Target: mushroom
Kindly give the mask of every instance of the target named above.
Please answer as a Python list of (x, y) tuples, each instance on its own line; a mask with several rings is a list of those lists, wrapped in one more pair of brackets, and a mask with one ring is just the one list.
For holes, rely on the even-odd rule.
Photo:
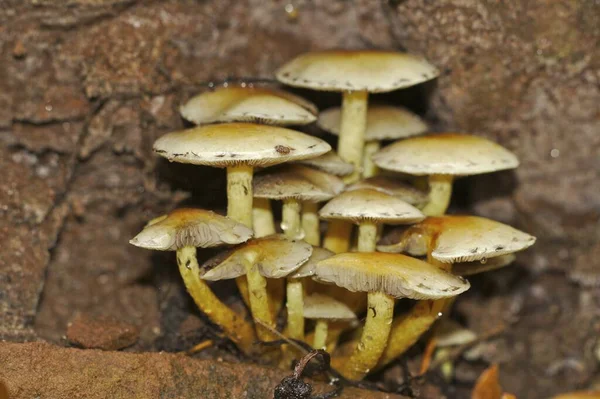
[(316, 320), (313, 344), (313, 349), (326, 349), (326, 345), (328, 333), (328, 326), (330, 321), (342, 321), (349, 322), (356, 321), (356, 316), (352, 310), (345, 304), (330, 297), (322, 294), (315, 293), (306, 297), (304, 303), (304, 317), (308, 319)]
[(427, 202), (427, 195), (422, 191), (414, 187), (389, 176), (378, 175), (376, 176), (364, 179), (346, 187), (346, 191), (349, 191), (359, 189), (373, 189), (391, 195), (404, 201), (418, 208)]
[[(281, 236), (270, 236), (251, 240), (227, 253), (219, 255), (207, 261), (202, 268), (208, 270), (201, 275), (202, 279), (213, 281), (236, 278), (247, 274), (249, 287), (259, 287), (261, 292), (257, 295), (266, 295), (265, 278), (282, 278), (293, 272), (309, 259), (312, 253), (312, 246), (302, 241), (294, 240)], [(257, 319), (263, 321), (270, 320), (271, 316), (268, 307), (262, 307), (252, 314)], [(260, 340), (267, 340), (271, 338), (270, 333), (260, 326), (257, 330)], [(259, 281), (254, 283), (251, 279), (256, 275), (260, 276)], [(274, 328), (274, 324), (268, 325)]]
[(336, 176), (348, 176), (354, 169), (353, 165), (341, 159), (334, 150), (317, 157), (298, 161), (297, 163), (303, 164)]
[[(253, 202), (252, 181), (254, 167), (259, 166), (266, 167), (289, 161), (304, 159), (321, 155), (329, 151), (331, 147), (320, 139), (288, 129), (264, 125), (240, 123), (231, 123), (227, 124), (209, 125), (166, 134), (158, 139), (154, 144), (154, 151), (171, 161), (227, 168), (227, 182), (228, 216), (252, 228), (252, 206)], [(266, 291), (266, 280), (253, 267), (246, 272), (250, 306), (253, 316), (270, 326), (274, 325), (274, 320), (269, 311), (269, 298)]]
[(511, 253), (509, 254), (502, 255), (488, 259), (477, 261), (453, 263), (452, 268), (452, 272), (457, 275), (464, 276), (468, 276), (498, 269), (505, 267), (514, 262), (516, 258), (515, 254)]
[(245, 122), (276, 125), (305, 125), (315, 121), (318, 111), (315, 105), (300, 97), (284, 91), (262, 87), (243, 87), (234, 85), (207, 91), (195, 96), (180, 108), (180, 113), (185, 119), (198, 125), (228, 122)]
[(359, 189), (344, 192), (327, 203), (319, 212), (321, 218), (329, 220), (336, 219), (357, 223), (359, 227), (358, 244), (358, 252), (370, 252), (375, 251), (377, 238), (377, 223), (398, 224), (409, 224), (418, 222), (424, 219), (424, 215), (417, 209), (411, 205), (395, 197), (379, 191), (370, 189)]
[[(301, 207), (303, 203), (315, 203), (327, 200), (340, 193), (344, 187), (344, 183), (337, 177), (302, 165), (288, 165), (266, 172), (256, 176), (254, 182), (254, 197), (283, 201), (282, 216), (282, 229), (287, 237), (293, 239), (305, 239), (301, 224)], [(303, 304), (303, 286), (300, 279), (290, 279), (287, 283), (288, 334), (292, 338), (300, 340), (304, 339), (304, 320), (302, 312)], [(312, 244), (318, 240), (318, 226), (316, 231), (307, 232), (310, 238), (306, 241)]]
[(410, 54), (394, 52), (358, 50), (359, 51), (327, 51), (302, 54), (280, 68), (276, 73), (276, 78), (283, 83), (292, 86), (322, 91), (342, 92), (342, 107), (338, 148), (339, 155), (345, 160), (353, 164), (355, 169), (347, 179), (348, 183), (358, 180), (362, 170), (362, 160), (367, 114), (368, 93), (387, 92), (415, 85), (437, 77), (439, 73), (437, 69), (422, 58)]
[(207, 284), (199, 278), (200, 273), (196, 253), (196, 247), (205, 248), (214, 247), (229, 244), (238, 244), (246, 241), (252, 237), (252, 230), (246, 226), (231, 219), (206, 210), (186, 208), (181, 208), (150, 221), (139, 234), (129, 242), (138, 247), (154, 250), (169, 251), (176, 251), (179, 269), (187, 290), (198, 307), (234, 341), (244, 352), (248, 353), (254, 340), (254, 331), (252, 325), (218, 299)]
[[(363, 155), (363, 177), (368, 178), (374, 176), (377, 172), (377, 168), (370, 157), (380, 149), (380, 142), (386, 140), (396, 140), (424, 133), (428, 128), (427, 124), (417, 115), (402, 107), (385, 105), (375, 105), (368, 108), (365, 135), (365, 145)], [(316, 124), (322, 129), (335, 135), (339, 135), (340, 129), (341, 111), (339, 107), (335, 107), (326, 110), (320, 113)]]
[(429, 299), (437, 299), (455, 296), (469, 289), (469, 283), (460, 277), (455, 276), (425, 262), (404, 255), (379, 253), (375, 252), (365, 253), (358, 252), (339, 254), (316, 263), (314, 279), (335, 284), (352, 292), (360, 291), (368, 293), (368, 309), (365, 325), (360, 340), (349, 359), (343, 361), (340, 372), (349, 379), (360, 379), (376, 366), (387, 342), (393, 318), (394, 298)]
[(452, 182), (455, 176), (464, 176), (480, 174), (516, 168), (519, 163), (515, 155), (498, 144), (483, 138), (470, 135), (453, 133), (446, 133), (435, 135), (411, 138), (393, 143), (376, 153), (372, 158), (376, 165), (383, 169), (415, 175), (429, 175), (430, 198), (429, 202), (423, 209), (423, 213), (429, 216), (440, 216), (444, 214), (449, 204), (452, 190)]

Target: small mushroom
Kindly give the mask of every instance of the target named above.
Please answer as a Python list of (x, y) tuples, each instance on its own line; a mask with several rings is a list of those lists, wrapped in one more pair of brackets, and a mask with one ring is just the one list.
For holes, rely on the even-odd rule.
[[(402, 107), (385, 105), (375, 105), (368, 108), (365, 135), (365, 143), (363, 158), (363, 177), (368, 178), (374, 176), (377, 172), (377, 168), (370, 157), (380, 149), (380, 142), (386, 140), (397, 140), (421, 134), (427, 131), (428, 127), (426, 123), (417, 115)], [(340, 131), (341, 112), (340, 108), (337, 107), (326, 110), (320, 113), (316, 124), (322, 129), (335, 135), (339, 135)]]
[(303, 125), (314, 122), (318, 111), (314, 104), (300, 97), (284, 91), (262, 87), (245, 87), (231, 85), (196, 95), (180, 108), (181, 115), (187, 120), (199, 125), (228, 122), (245, 122), (276, 125)]
[(200, 272), (196, 256), (196, 247), (205, 248), (220, 246), (230, 244), (237, 244), (247, 241), (252, 235), (251, 229), (240, 223), (228, 218), (206, 210), (186, 208), (181, 208), (153, 220), (148, 223), (141, 232), (129, 242), (138, 247), (154, 250), (167, 251), (176, 251), (179, 270), (189, 293), (198, 307), (216, 324), (245, 352), (249, 352), (254, 340), (254, 331), (252, 325), (218, 299), (207, 284), (199, 278)]
[(371, 157), (376, 165), (383, 169), (420, 176), (429, 175), (430, 197), (429, 202), (423, 209), (423, 213), (429, 216), (440, 216), (444, 214), (449, 204), (452, 190), (452, 182), (455, 176), (466, 176), (517, 168), (519, 162), (515, 155), (498, 144), (483, 138), (464, 134), (446, 133), (435, 135), (411, 138), (399, 141), (385, 147)]
[[(339, 178), (317, 170), (300, 165), (287, 165), (276, 169), (257, 175), (254, 181), (254, 196), (260, 198), (267, 198), (273, 200), (283, 200), (282, 217), (282, 229), (287, 237), (293, 239), (305, 239), (301, 224), (301, 204), (310, 202), (315, 203), (327, 200), (342, 191), (344, 184)], [(304, 319), (302, 315), (303, 289), (301, 280), (290, 279), (287, 284), (288, 332), (291, 338), (302, 340), (304, 336)], [(309, 243), (313, 244), (315, 240), (315, 231), (309, 231)], [(316, 233), (318, 242), (318, 229)]]
[(334, 150), (317, 157), (298, 161), (297, 163), (303, 164), (333, 175), (342, 177), (351, 174), (354, 168), (353, 165), (341, 159)]
[(328, 326), (330, 321), (342, 321), (349, 322), (356, 321), (356, 316), (352, 310), (345, 304), (330, 297), (322, 294), (315, 293), (305, 298), (304, 305), (304, 317), (308, 319), (316, 320), (313, 347), (315, 349), (326, 349), (326, 345), (328, 333)]
[(340, 365), (342, 374), (348, 378), (357, 380), (363, 378), (370, 370), (376, 366), (388, 340), (393, 318), (394, 298), (429, 299), (436, 299), (450, 297), (460, 294), (469, 288), (468, 282), (427, 263), (404, 255), (379, 253), (375, 252), (367, 253), (341, 253), (317, 263), (314, 279), (335, 284), (352, 292), (360, 291), (368, 293), (368, 309), (366, 321), (360, 340), (349, 359)]
[[(231, 252), (219, 255), (206, 262), (202, 268), (206, 271), (201, 275), (201, 279), (213, 281), (236, 278), (244, 275), (248, 276), (249, 287), (257, 287), (261, 289), (260, 295), (266, 295), (266, 283), (265, 278), (282, 278), (293, 272), (309, 259), (312, 253), (312, 246), (302, 241), (288, 239), (283, 236), (272, 236), (252, 240), (235, 248)], [(272, 316), (267, 306), (253, 310), (253, 316), (259, 320), (267, 320)], [(259, 339), (271, 339), (268, 331), (259, 332), (264, 329), (258, 327)], [(255, 274), (261, 277), (258, 283), (250, 280)]]
[(420, 190), (412, 186), (402, 182), (397, 179), (387, 176), (380, 175), (364, 179), (346, 187), (346, 191), (349, 191), (359, 189), (373, 189), (391, 195), (408, 203), (416, 207), (420, 207), (427, 202), (427, 194)]
[(437, 77), (438, 70), (422, 58), (404, 53), (394, 52), (358, 50), (360, 51), (327, 51), (302, 54), (286, 64), (276, 72), (277, 79), (287, 85), (322, 91), (342, 92), (342, 105), (338, 151), (341, 158), (353, 164), (355, 169), (347, 178), (346, 182), (354, 182), (360, 178), (362, 171), (362, 161), (367, 114), (368, 92), (387, 92), (415, 85)]
[(395, 197), (379, 191), (370, 189), (358, 189), (344, 192), (327, 203), (319, 212), (322, 219), (338, 219), (353, 222), (359, 224), (358, 251), (363, 252), (370, 252), (375, 251), (377, 236), (377, 223), (398, 224), (409, 224), (418, 222), (424, 219), (424, 215), (417, 209), (411, 205)]
[[(154, 144), (154, 152), (172, 161), (223, 168), (227, 168), (227, 182), (228, 216), (253, 228), (252, 213), (253, 198), (252, 191), (252, 180), (254, 167), (260, 166), (265, 167), (287, 162), (319, 156), (329, 151), (331, 147), (320, 139), (298, 132), (280, 127), (243, 123), (231, 123), (227, 124), (209, 125), (166, 134), (158, 139)], [(274, 317), (269, 313), (269, 297), (266, 291), (264, 278), (253, 269), (249, 269), (247, 276), (250, 307), (255, 318), (259, 318), (258, 314), (269, 317), (260, 320), (270, 326), (275, 326)]]

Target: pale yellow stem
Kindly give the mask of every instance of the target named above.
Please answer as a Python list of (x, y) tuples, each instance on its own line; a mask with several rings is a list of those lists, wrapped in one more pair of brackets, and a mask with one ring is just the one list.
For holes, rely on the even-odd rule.
[[(252, 211), (253, 199), (252, 185), (253, 171), (253, 167), (243, 164), (227, 167), (227, 196), (228, 202), (227, 215), (231, 218), (253, 229)], [(270, 312), (269, 299), (266, 286), (266, 280), (260, 273), (258, 269), (253, 262), (248, 262), (246, 272), (248, 299), (253, 317), (274, 328), (275, 326), (274, 318)], [(262, 340), (269, 340), (274, 338), (265, 328), (257, 327), (257, 335)], [(243, 284), (238, 286), (242, 295), (245, 290)]]
[(345, 182), (352, 183), (360, 180), (362, 173), (362, 164), (364, 141), (367, 117), (368, 96), (368, 92), (364, 91), (348, 91), (343, 92), (339, 139), (338, 144), (338, 153), (340, 157), (354, 166), (354, 172), (344, 178)]
[(387, 347), (385, 348), (377, 365), (378, 369), (386, 365), (406, 352), (411, 346), (415, 344), (422, 335), (429, 330), (438, 317), (437, 312), (432, 306), (432, 301), (419, 301), (408, 313), (397, 318), (393, 322)]
[(318, 203), (314, 202), (304, 202), (302, 205), (302, 211), (301, 222), (303, 231), (305, 235), (304, 240), (308, 243), (314, 246), (320, 246), (320, 223), (318, 215)]
[(340, 366), (340, 372), (347, 378), (353, 380), (360, 380), (372, 370), (377, 364), (387, 344), (393, 318), (394, 302), (394, 298), (384, 293), (378, 292), (373, 292), (368, 294), (368, 309), (364, 328), (360, 340), (349, 359)]
[(373, 252), (376, 250), (377, 234), (377, 225), (373, 222), (365, 222), (367, 221), (359, 223), (358, 244), (358, 252)]
[(321, 319), (317, 321), (315, 327), (313, 346), (314, 349), (326, 349), (327, 338), (328, 332), (328, 321)]
[(379, 172), (378, 168), (371, 158), (375, 153), (379, 151), (380, 147), (380, 141), (367, 141), (364, 147), (363, 154), (363, 178), (367, 178), (375, 176)]
[(276, 231), (273, 214), (270, 200), (262, 198), (254, 198), (253, 203), (253, 210), (252, 208), (253, 218), (254, 236), (257, 238), (263, 237), (275, 234)]
[(301, 217), (301, 205), (299, 201), (295, 199), (287, 199), (283, 201), (282, 212), (282, 221), (281, 226), (284, 233), (286, 237), (293, 239), (302, 239), (304, 235), (302, 229), (300, 217)]
[(441, 216), (445, 214), (450, 202), (452, 191), (453, 176), (449, 175), (431, 175), (429, 178), (429, 201), (422, 210), (423, 214), (430, 216)]
[(287, 316), (287, 326), (288, 336), (293, 339), (302, 340), (304, 339), (304, 323), (303, 308), (304, 304), (303, 297), (303, 287), (301, 279), (287, 279), (287, 298), (286, 303), (288, 315)]
[(245, 321), (243, 317), (231, 309), (222, 302), (216, 296), (205, 281), (200, 278), (200, 271), (196, 256), (196, 247), (187, 246), (177, 250), (177, 260), (180, 272), (188, 292), (201, 311), (206, 314), (209, 319), (221, 328), (228, 337), (234, 341), (239, 348), (246, 353), (250, 353), (255, 337), (254, 330), (252, 324)]
[(335, 253), (341, 253), (348, 252), (350, 245), (350, 239), (352, 231), (352, 224), (348, 222), (340, 220), (333, 220), (329, 222), (327, 231), (323, 243), (323, 247)]

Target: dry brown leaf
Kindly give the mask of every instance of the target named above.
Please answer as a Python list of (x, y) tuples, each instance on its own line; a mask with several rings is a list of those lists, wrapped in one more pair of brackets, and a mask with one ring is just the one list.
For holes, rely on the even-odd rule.
[(480, 376), (477, 381), (472, 393), (471, 398), (474, 399), (502, 399), (502, 389), (499, 383), (498, 376), (498, 365), (494, 364), (484, 371)]

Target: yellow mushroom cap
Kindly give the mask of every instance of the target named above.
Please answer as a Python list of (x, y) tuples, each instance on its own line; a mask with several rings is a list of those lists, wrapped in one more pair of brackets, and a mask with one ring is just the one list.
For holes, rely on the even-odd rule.
[[(428, 127), (425, 123), (419, 116), (404, 108), (395, 106), (379, 105), (369, 106), (367, 113), (367, 120), (365, 134), (365, 141), (371, 141), (394, 140), (421, 134), (427, 131)], [(338, 106), (326, 110), (320, 113), (316, 124), (322, 129), (335, 135), (339, 135), (341, 116), (341, 110)]]
[(327, 220), (332, 219), (347, 220), (356, 223), (360, 223), (364, 221), (372, 221), (377, 223), (394, 224), (408, 224), (418, 222), (426, 218), (418, 209), (404, 201), (380, 191), (369, 189), (355, 189), (357, 190), (347, 191), (334, 198), (325, 205), (319, 212), (320, 217)]
[(319, 320), (326, 320), (351, 321), (356, 320), (356, 315), (347, 305), (331, 297), (322, 294), (314, 293), (304, 298), (303, 316), (308, 319)]
[(312, 252), (312, 246), (304, 241), (292, 240), (281, 235), (277, 235), (252, 240), (225, 253), (206, 261), (202, 268), (208, 270), (200, 278), (212, 281), (235, 278), (246, 274), (246, 265), (251, 264), (258, 268), (261, 275), (268, 278), (279, 278), (284, 277), (293, 272), (309, 259)]
[(268, 170), (255, 176), (253, 182), (253, 193), (255, 198), (263, 198), (276, 200), (295, 199), (301, 201), (316, 202), (320, 202), (328, 200), (341, 192), (344, 187), (343, 181), (339, 178), (324, 172), (300, 165), (286, 165), (274, 170)]
[(393, 178), (381, 175), (377, 175), (357, 182), (347, 187), (345, 191), (350, 191), (360, 189), (371, 189), (379, 191), (395, 197), (404, 201), (412, 205), (422, 205), (428, 201), (428, 195), (424, 192), (414, 187)]
[(246, 88), (239, 86), (229, 86), (205, 92), (195, 96), (180, 108), (181, 115), (187, 120), (199, 125), (220, 122), (249, 122), (279, 125), (288, 125), (293, 124), (302, 125), (314, 122), (318, 111), (315, 105), (298, 96), (279, 90), (264, 88)]
[(411, 54), (396, 52), (361, 50), (357, 51), (347, 50), (314, 52), (302, 54), (286, 64), (276, 72), (276, 77), (280, 82), (292, 86), (324, 91), (353, 91), (386, 92), (415, 85), (437, 77), (439, 73), (437, 69), (425, 60), (417, 56)]
[(516, 257), (513, 253), (502, 255), (488, 259), (484, 262), (480, 261), (454, 263), (452, 266), (452, 272), (457, 275), (466, 276), (477, 274), (502, 268), (509, 265), (515, 261)]
[(316, 264), (320, 261), (328, 258), (334, 255), (335, 253), (331, 251), (324, 248), (313, 246), (313, 250), (309, 260), (305, 263), (293, 273), (287, 276), (289, 278), (301, 278), (310, 277), (315, 274), (315, 270)]
[(472, 331), (462, 326), (453, 320), (444, 318), (439, 321), (439, 322), (435, 337), (437, 346), (441, 348), (469, 344), (477, 339), (477, 335)]
[[(484, 260), (524, 250), (535, 243), (535, 237), (505, 224), (482, 217), (470, 216), (447, 215), (438, 217), (429, 217), (423, 221), (410, 227), (397, 238), (397, 234), (393, 234), (396, 244), (378, 246), (378, 250), (385, 252), (400, 252), (405, 251), (417, 256), (424, 255), (430, 241), (431, 257), (441, 262), (446, 263), (468, 262)], [(388, 242), (393, 241), (386, 238)], [(500, 265), (503, 261), (498, 261)]]
[(415, 137), (393, 143), (374, 154), (372, 158), (376, 165), (384, 169), (416, 175), (429, 175), (436, 174), (465, 176), (516, 168), (519, 164), (518, 160), (514, 154), (497, 144), (484, 138), (470, 135), (453, 133), (440, 134), (420, 137)]
[(187, 208), (181, 208), (153, 220), (146, 225), (143, 230), (129, 242), (133, 245), (147, 249), (167, 251), (174, 251), (185, 246), (191, 246), (205, 248), (229, 244), (238, 244), (246, 241), (252, 237), (253, 231), (246, 226), (231, 219), (207, 210)]
[(399, 298), (404, 297), (414, 299), (436, 299), (454, 296), (466, 291), (470, 286), (468, 282), (460, 277), (453, 275), (423, 261), (400, 254), (391, 254), (375, 252), (355, 252), (351, 253), (342, 253), (318, 262), (314, 279), (335, 284), (354, 292), (382, 292), (388, 295)]
[(247, 164), (253, 166), (271, 166), (285, 162), (304, 159), (321, 155), (329, 151), (331, 147), (321, 139), (292, 130), (273, 126), (243, 123), (230, 123), (224, 124), (208, 125), (166, 134), (154, 142), (154, 152), (172, 161), (183, 163), (224, 167), (241, 164)]
[(320, 156), (299, 161), (297, 162), (312, 167), (337, 176), (345, 176), (350, 174), (354, 169), (353, 164), (346, 162), (334, 151), (330, 151)]

